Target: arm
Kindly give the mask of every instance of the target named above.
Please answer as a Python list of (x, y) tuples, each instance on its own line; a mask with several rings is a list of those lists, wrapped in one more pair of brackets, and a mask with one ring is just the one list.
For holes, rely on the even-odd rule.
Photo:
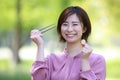
[(38, 49), (37, 50), (36, 61), (44, 61), (44, 45), (39, 46), (37, 47)]
[(91, 52), (92, 54), (92, 50), (90, 46), (84, 42), (83, 44), (82, 42), (83, 48), (82, 52), (83, 52), (81, 61), (82, 65), (82, 70), (81, 74), (80, 74), (82, 79), (85, 80), (105, 80), (106, 70), (105, 71), (106, 66), (105, 65), (105, 61), (103, 57), (99, 55), (98, 57), (97, 55), (97, 60), (95, 60), (96, 58), (96, 56), (93, 56), (91, 59), (91, 61), (94, 61), (94, 65), (91, 65), (90, 62), (89, 57), (90, 59), (90, 55), (92, 55)]
[(46, 63), (47, 62), (39, 61), (35, 61), (32, 66), (31, 71), (30, 70), (32, 80), (47, 80), (45, 79), (50, 80), (46, 78), (49, 78), (47, 77), (48, 75), (48, 67)]
[(82, 71), (81, 69), (80, 77), (83, 79), (81, 80), (96, 80), (96, 76), (95, 75), (91, 70), (90, 61), (89, 63), (89, 58), (92, 52), (92, 50), (90, 46), (88, 44), (84, 43), (82, 44), (83, 46), (82, 52), (84, 53), (82, 53), (81, 62), (82, 66), (81, 67)]
[(80, 74), (83, 79), (84, 80), (84, 79), (87, 80), (105, 80), (106, 74), (106, 65), (104, 57), (100, 55), (96, 55), (98, 56), (93, 56), (88, 60), (92, 62), (91, 63), (90, 68), (91, 66), (90, 70), (84, 71), (83, 70)]
[(81, 59), (82, 67), (82, 71), (86, 71), (92, 69), (90, 68), (89, 57), (92, 52), (92, 48), (87, 44), (85, 40), (82, 40), (81, 43), (83, 47), (82, 50), (82, 55)]
[(32, 66), (31, 70), (31, 74), (32, 80), (47, 80), (45, 79), (50, 80), (46, 77), (48, 77), (48, 69), (47, 60), (44, 60), (44, 43), (42, 37), (43, 37), (42, 33), (38, 30), (32, 30), (31, 33), (30, 37), (35, 44), (36, 42), (37, 48), (37, 52), (34, 64)]
[(31, 40), (35, 43), (36, 43), (37, 47), (37, 50), (36, 59), (34, 60), (39, 61), (44, 61), (44, 42), (42, 38), (43, 38), (43, 34), (38, 30), (32, 30), (30, 36)]

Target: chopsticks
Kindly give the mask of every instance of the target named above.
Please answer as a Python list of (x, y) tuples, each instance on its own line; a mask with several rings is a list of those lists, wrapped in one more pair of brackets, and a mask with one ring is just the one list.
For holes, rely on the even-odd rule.
[(49, 25), (45, 27), (38, 29), (39, 30), (43, 33), (44, 33), (54, 28), (55, 28), (55, 24), (50, 24), (52, 25)]

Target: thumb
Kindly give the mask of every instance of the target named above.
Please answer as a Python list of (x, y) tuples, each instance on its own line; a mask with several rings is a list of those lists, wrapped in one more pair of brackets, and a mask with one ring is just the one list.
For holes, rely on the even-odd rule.
[(81, 41), (82, 46), (85, 46), (86, 42), (85, 38), (84, 40), (83, 38)]

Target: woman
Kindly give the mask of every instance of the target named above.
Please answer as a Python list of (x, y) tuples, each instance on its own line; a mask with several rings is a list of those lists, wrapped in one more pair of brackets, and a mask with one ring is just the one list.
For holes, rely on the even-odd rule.
[[(63, 52), (61, 52), (61, 55), (57, 56), (59, 55), (52, 54), (46, 58), (44, 56), (44, 42), (42, 38), (43, 37), (42, 33), (38, 30), (33, 30), (31, 31), (31, 35), (30, 37), (37, 45), (38, 50), (37, 51), (36, 60), (32, 66), (31, 72), (32, 80), (105, 80), (106, 72), (106, 67), (105, 60), (103, 57), (103, 56), (96, 54), (92, 52), (92, 49), (86, 42), (91, 32), (91, 24), (89, 18), (87, 14), (81, 7), (75, 6), (71, 6), (67, 8), (61, 13), (61, 14), (58, 20), (57, 30), (60, 37), (60, 41), (66, 43), (66, 46)], [(84, 42), (82, 42), (83, 38), (85, 40)]]

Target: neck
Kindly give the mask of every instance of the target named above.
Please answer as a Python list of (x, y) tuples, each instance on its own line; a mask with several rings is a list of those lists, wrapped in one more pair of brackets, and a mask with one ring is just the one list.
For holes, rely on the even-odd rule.
[(79, 42), (77, 43), (67, 43), (67, 51), (70, 55), (74, 55), (73, 56), (77, 54), (81, 51), (82, 47), (81, 43)]

